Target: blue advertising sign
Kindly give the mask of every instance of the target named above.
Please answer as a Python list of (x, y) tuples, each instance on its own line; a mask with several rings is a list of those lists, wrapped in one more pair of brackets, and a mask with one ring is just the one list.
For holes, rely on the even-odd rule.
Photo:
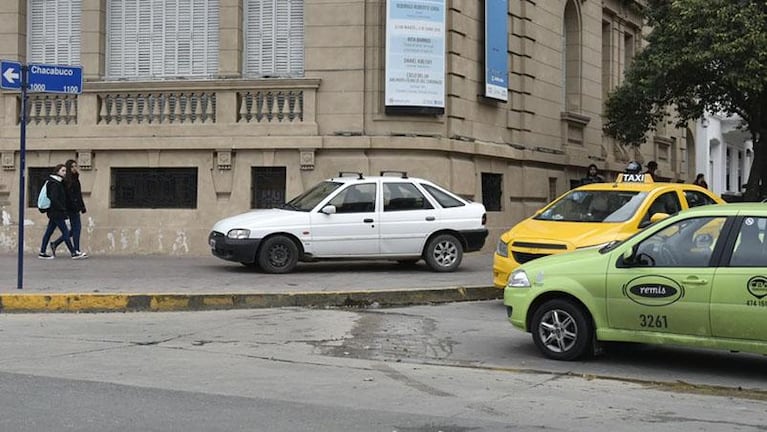
[(82, 93), (83, 82), (81, 66), (68, 66), (30, 63), (28, 67), (29, 73), (28, 77), (29, 83), (29, 91), (34, 92), (59, 93), (76, 94)]
[(387, 8), (386, 36), (385, 105), (400, 107), (424, 107), (434, 109), (445, 109), (445, 42), (446, 0), (390, 0), (386, 2)]
[(21, 86), (21, 64), (17, 62), (2, 60), (0, 63), (0, 88), (7, 89), (19, 89)]
[(508, 101), (508, 76), (509, 72), (508, 61), (508, 9), (507, 0), (485, 0), (485, 97)]

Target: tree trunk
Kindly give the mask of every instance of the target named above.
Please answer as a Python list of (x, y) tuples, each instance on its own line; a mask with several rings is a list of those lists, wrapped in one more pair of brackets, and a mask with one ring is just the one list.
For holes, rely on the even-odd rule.
[(763, 129), (756, 134), (752, 134), (754, 155), (753, 162), (749, 174), (749, 178), (744, 195), (744, 201), (754, 202), (761, 201), (767, 194), (767, 151), (763, 148), (764, 141), (763, 137), (767, 137), (767, 130)]

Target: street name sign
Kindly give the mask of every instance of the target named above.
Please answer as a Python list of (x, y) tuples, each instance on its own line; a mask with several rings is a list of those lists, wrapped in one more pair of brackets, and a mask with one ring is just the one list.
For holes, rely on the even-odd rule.
[[(81, 66), (72, 66), (31, 63), (27, 66), (28, 73), (27, 78), (27, 88), (29, 92), (78, 94), (82, 93), (83, 81)], [(19, 62), (3, 61), (0, 64), (0, 87), (7, 89), (20, 89), (21, 85), (21, 71), (22, 67)]]
[(29, 91), (34, 92), (56, 93), (79, 94), (82, 92), (83, 80), (81, 66), (71, 66), (40, 64), (30, 63), (28, 66)]

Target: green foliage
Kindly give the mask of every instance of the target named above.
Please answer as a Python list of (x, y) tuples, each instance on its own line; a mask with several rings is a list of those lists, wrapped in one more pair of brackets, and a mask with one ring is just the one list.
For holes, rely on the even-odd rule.
[(754, 139), (754, 161), (749, 178), (747, 199), (755, 200), (767, 194), (767, 149), (763, 148), (767, 139), (767, 0), (648, 0), (646, 12), (647, 23), (653, 30), (647, 37), (648, 44), (634, 59), (626, 75), (625, 81), (611, 93), (606, 103), (605, 133), (626, 144), (639, 145), (645, 140), (646, 133), (665, 117), (666, 108), (675, 109), (679, 119), (677, 126), (684, 126), (687, 122), (701, 117), (705, 111), (740, 115)]
[(649, 44), (635, 58), (627, 73), (625, 82), (612, 92), (606, 103), (606, 133), (625, 143), (637, 145), (644, 141), (645, 135), (664, 115), (667, 107), (674, 107), (679, 115), (681, 124), (700, 117), (705, 110), (740, 115), (754, 132), (753, 126), (761, 127), (767, 100), (767, 0), (649, 0), (646, 12), (647, 23), (653, 30), (648, 37)]

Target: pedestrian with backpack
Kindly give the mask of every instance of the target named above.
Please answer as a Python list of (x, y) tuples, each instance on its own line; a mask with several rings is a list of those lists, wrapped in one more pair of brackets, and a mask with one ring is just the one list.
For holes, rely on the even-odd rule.
[[(38, 199), (38, 205), (40, 210), (46, 213), (49, 219), (47, 227), (43, 237), (42, 242), (38, 256), (39, 259), (54, 259), (55, 253), (51, 255), (47, 254), (47, 249), (51, 236), (57, 227), (61, 232), (65, 243), (70, 252), (73, 259), (81, 259), (85, 257), (82, 253), (78, 252), (74, 247), (69, 237), (69, 230), (66, 223), (67, 214), (66, 201), (66, 195), (63, 183), (63, 179), (66, 174), (66, 166), (59, 163), (44, 184)], [(43, 199), (47, 196), (47, 202)], [(47, 208), (43, 207), (47, 204)]]
[[(81, 253), (83, 258), (88, 257), (85, 253), (80, 251), (81, 219), (81, 214), (87, 213), (82, 195), (81, 186), (79, 179), (79, 167), (76, 160), (70, 159), (65, 162), (66, 172), (63, 182), (66, 198), (67, 217), (69, 221), (70, 228), (69, 235), (75, 250)], [(56, 248), (64, 241), (64, 237), (61, 236), (50, 243), (52, 255), (55, 257), (56, 253)]]

